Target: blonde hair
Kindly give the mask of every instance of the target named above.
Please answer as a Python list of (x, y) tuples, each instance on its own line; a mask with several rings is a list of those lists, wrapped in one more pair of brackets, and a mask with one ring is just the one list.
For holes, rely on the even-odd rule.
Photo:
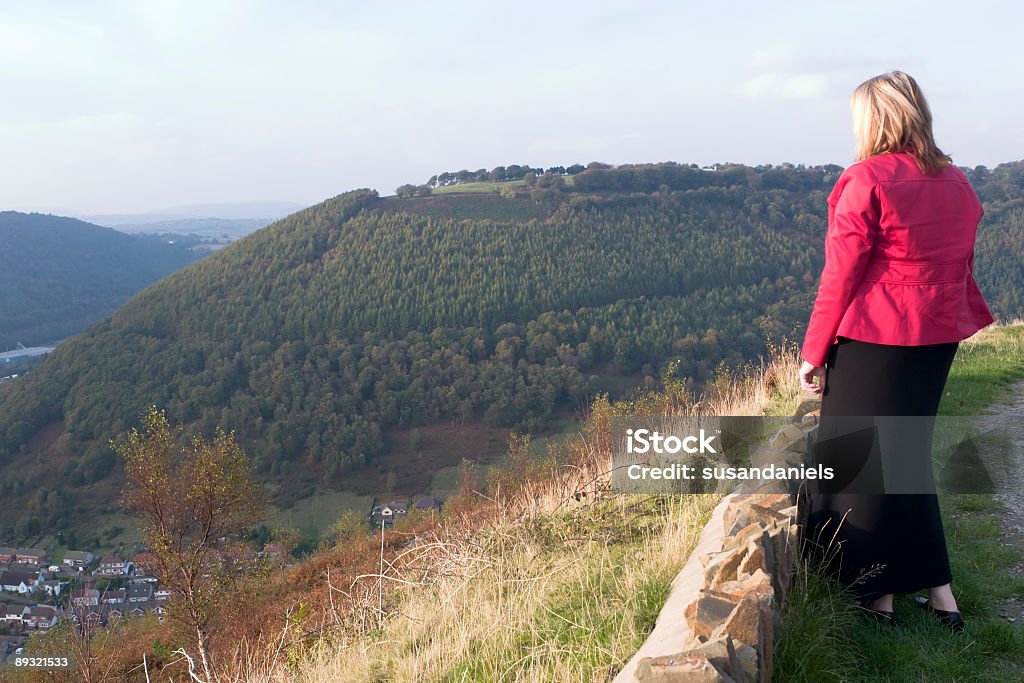
[(859, 85), (852, 94), (850, 104), (856, 141), (855, 159), (859, 161), (875, 155), (906, 150), (913, 155), (922, 173), (935, 173), (952, 164), (951, 157), (938, 148), (933, 137), (931, 112), (917, 82), (909, 75), (900, 71), (892, 71), (872, 78)]

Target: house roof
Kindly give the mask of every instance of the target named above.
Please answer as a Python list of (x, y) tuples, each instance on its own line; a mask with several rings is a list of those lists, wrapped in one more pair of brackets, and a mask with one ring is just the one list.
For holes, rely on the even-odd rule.
[(27, 616), (48, 617), (53, 617), (56, 613), (56, 607), (45, 605), (35, 605), (29, 608)]
[(105, 565), (124, 564), (124, 560), (117, 555), (107, 555), (102, 558), (100, 564)]
[(66, 560), (79, 561), (84, 562), (89, 560), (93, 557), (92, 552), (69, 550), (64, 553), (64, 559)]
[(127, 594), (129, 598), (136, 598), (143, 597), (148, 599), (153, 593), (152, 585), (148, 583), (140, 583), (138, 584), (133, 584), (129, 589)]
[(34, 572), (11, 570), (4, 570), (0, 572), (0, 584), (5, 585), (16, 585), (25, 582), (26, 584), (33, 583), (39, 579), (39, 572)]
[(19, 548), (14, 552), (20, 557), (35, 557), (40, 558), (48, 556), (45, 550), (33, 548)]
[(9, 615), (21, 615), (24, 613), (25, 605), (9, 604), (10, 605), (0, 604), (0, 613), (5, 617)]

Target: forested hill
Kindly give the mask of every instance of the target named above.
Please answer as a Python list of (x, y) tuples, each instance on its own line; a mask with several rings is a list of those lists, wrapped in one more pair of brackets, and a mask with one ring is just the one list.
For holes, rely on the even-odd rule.
[[(119, 476), (107, 440), (133, 424), (147, 404), (162, 406), (172, 421), (211, 433), (216, 426), (234, 430), (261, 472), (270, 479), (302, 477), (344, 486), (347, 472), (381, 455), (388, 429), (446, 421), (486, 420), (487, 424), (536, 431), (556, 413), (595, 393), (604, 374), (657, 377), (670, 359), (678, 361), (678, 374), (699, 379), (709, 376), (719, 363), (737, 364), (763, 353), (767, 340), (800, 339), (821, 266), (827, 195), (841, 167), (723, 167), (713, 171), (672, 164), (586, 169), (567, 182), (551, 177), (497, 184), (497, 192), (380, 198), (373, 190), (350, 191), (279, 221), (147, 288), (107, 319), (64, 343), (25, 379), (0, 387), (0, 456), (15, 467), (0, 467), (0, 496), (25, 496), (13, 519), (0, 521), (24, 533), (55, 527), (89, 484)], [(976, 257), (980, 281), (995, 309), (1004, 316), (1019, 315), (1024, 279), (1020, 266), (1024, 240), (1024, 164), (971, 171), (987, 210)]]
[(78, 220), (48, 215), (0, 211), (0, 351), (21, 342), (30, 345), (56, 341), (82, 330), (88, 325), (109, 315), (128, 298), (159, 279), (196, 259), (197, 255), (183, 248), (142, 239)]

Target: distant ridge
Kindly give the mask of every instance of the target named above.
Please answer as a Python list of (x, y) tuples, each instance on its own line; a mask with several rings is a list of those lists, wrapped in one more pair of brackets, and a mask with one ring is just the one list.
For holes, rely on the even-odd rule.
[(0, 350), (20, 342), (31, 345), (57, 341), (112, 313), (127, 298), (169, 273), (195, 260), (198, 255), (172, 245), (138, 239), (114, 230), (75, 219), (43, 214), (0, 211)]
[(82, 215), (78, 218), (103, 226), (114, 227), (126, 224), (139, 225), (151, 223), (197, 219), (245, 220), (261, 219), (270, 222), (302, 209), (304, 205), (292, 202), (268, 201), (196, 204), (185, 205), (149, 212), (121, 214), (104, 214)]

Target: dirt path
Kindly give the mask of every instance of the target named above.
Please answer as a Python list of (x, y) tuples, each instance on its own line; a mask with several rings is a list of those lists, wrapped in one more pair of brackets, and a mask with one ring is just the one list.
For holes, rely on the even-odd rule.
[[(1006, 430), (1013, 443), (1009, 451), (1012, 457), (1011, 468), (1004, 476), (994, 476), (996, 491), (995, 497), (1007, 507), (1001, 523), (1004, 544), (1014, 546), (1024, 552), (1024, 466), (1024, 381), (1015, 384), (1012, 397), (1005, 403), (991, 406), (987, 412), (991, 420), (982, 415), (979, 419), (983, 427), (987, 422), (996, 423)], [(1024, 600), (1015, 597), (1005, 601), (998, 606), (998, 614), (1011, 623), (1024, 624)], [(1024, 574), (1024, 564), (1019, 564), (1011, 568), (1010, 573), (1018, 577)]]

